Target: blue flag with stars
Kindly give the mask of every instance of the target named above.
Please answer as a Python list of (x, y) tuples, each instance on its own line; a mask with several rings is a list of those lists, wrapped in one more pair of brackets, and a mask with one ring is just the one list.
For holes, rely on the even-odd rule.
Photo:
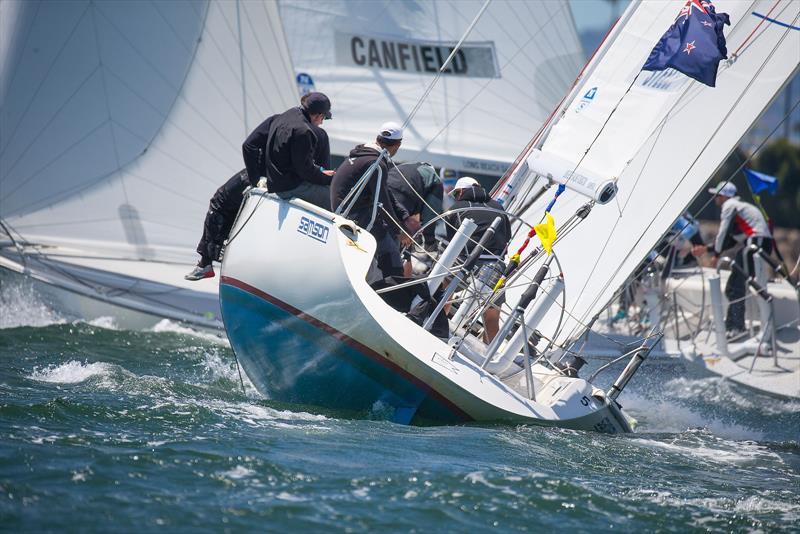
[(728, 57), (723, 29), (725, 24), (730, 24), (729, 17), (726, 13), (717, 14), (710, 0), (687, 0), (677, 19), (665, 33), (653, 49), (642, 70), (659, 71), (672, 68), (711, 87), (715, 86), (719, 61)]

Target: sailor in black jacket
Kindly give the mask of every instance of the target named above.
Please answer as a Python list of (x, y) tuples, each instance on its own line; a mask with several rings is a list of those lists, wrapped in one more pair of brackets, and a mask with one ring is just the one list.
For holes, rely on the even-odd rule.
[[(477, 226), (465, 248), (469, 255), (497, 216), (501, 216), (501, 223), (492, 238), (487, 242), (476, 266), (476, 277), (488, 287), (493, 288), (505, 271), (503, 259), (507, 246), (512, 234), (509, 218), (503, 211), (502, 205), (492, 199), (474, 178), (462, 177), (456, 183), (450, 194), (455, 197), (455, 201), (447, 212), (454, 212), (445, 216), (448, 240), (451, 240), (464, 219), (471, 218)], [(489, 343), (498, 332), (500, 312), (498, 308), (494, 307), (486, 310), (484, 314), (484, 341)], [(505, 301), (502, 295), (494, 303), (499, 306)]]
[(290, 109), (274, 118), (269, 127), (266, 144), (265, 159), (268, 190), (283, 198), (300, 198), (327, 209), (329, 198), (329, 187), (333, 171), (327, 170), (314, 163), (314, 156), (319, 142), (313, 126), (319, 127), (324, 119), (331, 117), (329, 100), (323, 93), (311, 93), (306, 96), (303, 106)]
[[(440, 214), (442, 210), (444, 192), (442, 182), (435, 170), (430, 164), (421, 162), (399, 164), (389, 170), (388, 186), (390, 191), (398, 202), (412, 215), (419, 215), (421, 226), (424, 226)], [(425, 228), (423, 235), (426, 247), (434, 245), (436, 225), (432, 224)]]
[[(266, 163), (266, 154), (268, 137), (271, 124), (274, 119), (280, 115), (275, 114), (269, 117), (253, 130), (244, 142), (242, 146), (243, 157), (248, 175), (253, 186), (257, 184), (260, 178), (267, 176)], [(326, 131), (311, 122), (311, 128), (315, 135), (317, 141), (313, 158), (314, 164), (324, 169), (330, 169), (331, 163), (329, 138)], [(301, 107), (305, 106), (309, 96), (308, 94), (301, 98)]]
[[(369, 230), (377, 240), (377, 264), (384, 277), (395, 275), (402, 276), (402, 264), (400, 256), (400, 245), (397, 237), (400, 232), (399, 222), (404, 224), (409, 231), (416, 231), (415, 221), (405, 209), (392, 196), (387, 185), (389, 163), (385, 159), (380, 162), (381, 177), (380, 188), (376, 191), (378, 171), (374, 171), (361, 194), (354, 202), (348, 217), (362, 227)], [(382, 149), (386, 149), (391, 157), (399, 150), (402, 140), (402, 128), (398, 125), (390, 122), (383, 125), (374, 143), (356, 146), (338, 168), (331, 183), (330, 202), (332, 212), (337, 209), (360, 179), (379, 156)], [(381, 204), (377, 209), (374, 223), (372, 219), (375, 196)]]

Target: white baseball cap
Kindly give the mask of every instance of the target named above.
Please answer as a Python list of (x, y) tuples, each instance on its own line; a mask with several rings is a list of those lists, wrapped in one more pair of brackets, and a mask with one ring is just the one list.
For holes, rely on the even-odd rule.
[(456, 182), (453, 188), (454, 189), (450, 192), (451, 196), (456, 191), (462, 189), (469, 189), (473, 187), (480, 186), (479, 182), (475, 178), (471, 177), (460, 177)]
[(389, 140), (402, 140), (403, 136), (403, 131), (402, 126), (395, 122), (390, 121), (385, 123), (381, 125), (379, 133), (378, 132), (379, 137)]
[(737, 188), (734, 183), (728, 182), (720, 182), (714, 187), (708, 189), (708, 192), (713, 195), (716, 195), (730, 197), (735, 197), (737, 194)]

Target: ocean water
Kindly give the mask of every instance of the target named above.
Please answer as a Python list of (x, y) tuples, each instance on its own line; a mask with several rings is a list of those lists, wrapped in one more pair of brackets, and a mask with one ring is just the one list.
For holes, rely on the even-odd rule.
[(0, 288), (0, 532), (70, 531), (258, 532), (512, 532), (516, 531), (727, 532), (798, 532), (800, 528), (800, 404), (742, 391), (716, 379), (687, 377), (679, 367), (647, 364), (619, 400), (640, 422), (636, 435), (613, 436), (524, 425), (401, 426), (383, 420), (379, 408), (359, 419), (306, 407), (278, 404), (261, 397), (239, 375), (229, 345), (212, 335), (198, 335), (166, 320), (146, 332), (119, 329), (111, 317), (83, 323), (64, 316), (46, 306), (29, 286), (4, 283)]

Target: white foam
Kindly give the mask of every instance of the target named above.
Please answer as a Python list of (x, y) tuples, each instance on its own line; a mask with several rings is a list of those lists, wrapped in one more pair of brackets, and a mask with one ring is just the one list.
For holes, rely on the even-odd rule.
[(734, 442), (723, 440), (717, 440), (709, 445), (705, 439), (703, 445), (693, 442), (687, 442), (681, 443), (676, 440), (671, 442), (643, 439), (636, 439), (637, 443), (652, 448), (660, 449), (678, 453), (683, 455), (697, 457), (709, 462), (721, 464), (741, 464), (766, 459), (780, 463), (784, 463), (780, 456), (753, 442)]
[(223, 332), (216, 334), (210, 332), (197, 330), (180, 324), (167, 319), (163, 319), (153, 326), (151, 330), (158, 333), (169, 332), (193, 336), (211, 342), (220, 344), (229, 347), (229, 343)]
[(644, 432), (653, 433), (657, 432), (680, 433), (692, 428), (706, 428), (716, 435), (725, 438), (740, 440), (761, 440), (765, 435), (761, 432), (744, 426), (721, 420), (707, 413), (702, 413), (695, 411), (669, 399), (655, 401), (630, 393), (624, 400), (626, 410), (639, 420), (638, 432)]
[(104, 362), (84, 363), (74, 360), (58, 365), (52, 364), (42, 369), (35, 367), (33, 371), (28, 378), (42, 382), (59, 383), (79, 383), (96, 376), (108, 376), (112, 373), (114, 366)]
[(48, 307), (29, 282), (10, 281), (5, 277), (0, 282), (0, 329), (14, 328), (27, 326), (38, 327), (64, 323), (65, 321), (57, 312)]
[(118, 330), (118, 327), (114, 318), (109, 316), (101, 316), (86, 323), (92, 326), (109, 330)]
[(255, 471), (240, 465), (237, 465), (236, 467), (230, 470), (220, 473), (220, 475), (227, 478), (236, 480), (251, 476), (251, 475), (255, 474)]

